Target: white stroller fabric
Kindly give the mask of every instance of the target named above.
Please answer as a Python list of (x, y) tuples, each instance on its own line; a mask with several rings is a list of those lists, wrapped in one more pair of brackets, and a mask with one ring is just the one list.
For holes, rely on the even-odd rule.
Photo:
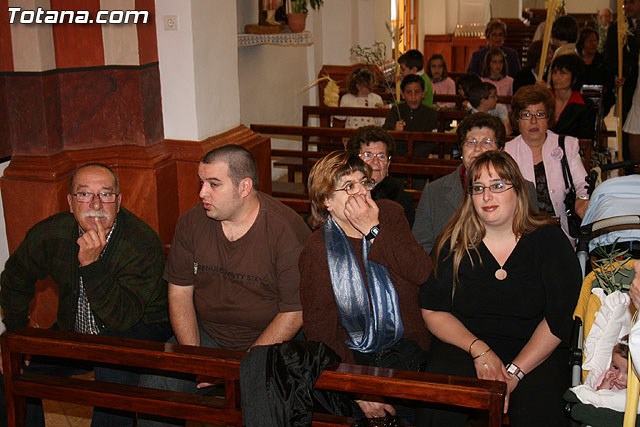
[(636, 321), (631, 330), (629, 341), (629, 348), (633, 362), (633, 367), (637, 375), (640, 377), (640, 321)]
[(601, 288), (594, 288), (591, 293), (596, 294), (603, 304), (595, 315), (595, 320), (584, 343), (584, 350), (585, 358), (582, 369), (589, 371), (584, 384), (571, 388), (581, 402), (603, 408), (608, 408), (621, 412), (625, 412), (626, 396), (626, 389), (620, 390), (595, 390), (596, 383), (603, 372), (609, 368), (613, 348), (620, 338), (628, 334), (631, 323), (632, 315), (629, 308), (630, 300), (629, 295), (618, 291), (606, 296)]
[[(635, 175), (613, 178), (605, 181), (596, 188), (591, 196), (590, 202), (584, 218), (582, 222), (582, 226), (588, 225), (600, 220), (628, 215), (640, 215), (640, 175), (636, 174)], [(640, 240), (640, 230), (628, 230), (614, 231), (601, 235), (589, 241), (589, 252), (593, 250), (599, 245), (601, 246), (612, 245), (618, 238), (620, 242), (629, 241)]]

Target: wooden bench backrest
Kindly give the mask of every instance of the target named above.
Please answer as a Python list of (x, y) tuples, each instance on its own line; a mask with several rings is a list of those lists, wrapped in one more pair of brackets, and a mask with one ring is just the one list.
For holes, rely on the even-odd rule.
[[(300, 136), (302, 140), (302, 150), (293, 150), (271, 149), (271, 157), (301, 158), (297, 171), (302, 172), (302, 184), (298, 184), (300, 188), (294, 192), (288, 191), (280, 193), (275, 191), (272, 193), (299, 213), (309, 213), (309, 203), (299, 199), (306, 199), (306, 184), (309, 172), (316, 160), (322, 157), (332, 150), (343, 149), (343, 139), (348, 138), (356, 129), (256, 124), (251, 124), (251, 130), (267, 135), (277, 135)], [(450, 152), (450, 147), (457, 143), (457, 135), (452, 133), (412, 132), (401, 132), (391, 131), (390, 133), (395, 140), (408, 140), (409, 156), (395, 156), (390, 167), (390, 173), (405, 174), (411, 176), (428, 176), (436, 179), (451, 172), (456, 168), (460, 161), (447, 159), (421, 159), (413, 156), (413, 143), (418, 142), (434, 142), (446, 147), (440, 151)], [(586, 171), (590, 171), (591, 154), (593, 146), (593, 140), (580, 139), (579, 144), (584, 153), (583, 159)], [(313, 112), (334, 111), (336, 108), (304, 106), (308, 115)], [(309, 151), (309, 145), (314, 143), (314, 137), (316, 142), (323, 141), (318, 151)], [(417, 190), (412, 192), (416, 201), (420, 198), (421, 192)], [(378, 110), (365, 108), (345, 108), (341, 110)]]
[[(46, 398), (88, 405), (168, 416), (210, 423), (242, 426), (242, 418), (238, 386), (240, 361), (246, 353), (240, 352), (72, 333), (44, 329), (22, 328), (1, 337), (9, 426), (22, 425), (15, 416), (24, 411), (26, 397)], [(506, 385), (499, 382), (401, 371), (345, 364), (341, 364), (324, 371), (316, 383), (316, 388), (341, 392), (364, 393), (382, 397), (393, 397), (489, 410), (490, 426), (500, 426)], [(157, 369), (223, 379), (225, 384), (225, 399), (163, 391), (124, 385), (45, 375), (25, 374), (21, 372), (23, 358), (26, 354), (56, 357), (125, 366)], [(344, 421), (329, 423), (316, 414), (314, 425), (344, 425)]]
[[(337, 116), (353, 116), (376, 117), (386, 118), (389, 112), (388, 108), (347, 107), (303, 106), (303, 113), (302, 126), (310, 126), (310, 121), (311, 117), (318, 117), (319, 121), (319, 127), (332, 127), (332, 117)], [(455, 109), (437, 110), (439, 125), (438, 132), (444, 132), (447, 124), (452, 120), (462, 121), (469, 113), (468, 110)], [(455, 102), (462, 101), (462, 97), (454, 95), (442, 95), (444, 101), (451, 102)]]

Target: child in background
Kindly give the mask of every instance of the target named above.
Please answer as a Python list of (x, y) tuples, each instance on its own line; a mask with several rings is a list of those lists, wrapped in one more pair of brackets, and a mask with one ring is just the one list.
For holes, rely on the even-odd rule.
[[(414, 74), (410, 74), (403, 79), (401, 84), (402, 94), (405, 101), (390, 109), (384, 124), (383, 129), (390, 130), (416, 132), (430, 132), (438, 129), (439, 122), (437, 112), (432, 108), (421, 103), (424, 96), (424, 80), (419, 76)], [(414, 146), (414, 155), (420, 157), (428, 157), (434, 147), (433, 143), (416, 142)], [(396, 141), (396, 155), (406, 155), (408, 151), (406, 141)]]
[[(360, 68), (353, 71), (349, 76), (347, 80), (347, 86), (349, 93), (343, 95), (340, 101), (340, 107), (384, 107), (382, 98), (377, 94), (371, 91), (374, 81), (374, 75), (366, 68)], [(346, 118), (345, 128), (357, 128), (370, 125), (381, 126), (384, 122), (384, 118), (380, 117), (348, 116), (337, 116), (336, 119), (343, 120)]]
[[(444, 57), (440, 54), (434, 54), (428, 60), (426, 69), (426, 73), (431, 80), (433, 91), (434, 94), (455, 95), (456, 91), (455, 82), (449, 77), (446, 63)], [(456, 106), (454, 102), (437, 102), (436, 107), (448, 107), (452, 108)]]
[(468, 99), (473, 108), (469, 113), (470, 114), (477, 112), (483, 112), (499, 118), (504, 124), (507, 136), (512, 134), (512, 128), (509, 120), (507, 108), (502, 104), (497, 104), (497, 91), (495, 86), (489, 82), (476, 83), (471, 84), (468, 90)]
[(628, 335), (626, 335), (613, 347), (611, 363), (609, 369), (601, 375), (596, 384), (596, 389), (601, 390), (605, 389), (610, 390), (621, 390), (627, 388), (628, 360), (629, 347), (628, 346)]
[(422, 103), (429, 107), (433, 107), (433, 91), (430, 79), (427, 75), (423, 73), (424, 58), (421, 52), (412, 48), (398, 58), (400, 70), (399, 76), (397, 76), (397, 79), (403, 79), (407, 76), (413, 74), (419, 75), (424, 80), (424, 90), (425, 94)]
[(508, 72), (505, 54), (501, 49), (491, 49), (486, 55), (482, 73), (483, 81), (487, 81), (493, 83), (497, 90), (497, 94), (500, 96), (511, 96), (513, 93), (513, 77), (508, 76)]
[(469, 109), (469, 110), (473, 108), (468, 100), (468, 92), (470, 87), (474, 84), (478, 83), (478, 84), (482, 83), (481, 78), (475, 73), (471, 72), (463, 75), (458, 78), (456, 82), (456, 93), (466, 99), (462, 103), (462, 109)]

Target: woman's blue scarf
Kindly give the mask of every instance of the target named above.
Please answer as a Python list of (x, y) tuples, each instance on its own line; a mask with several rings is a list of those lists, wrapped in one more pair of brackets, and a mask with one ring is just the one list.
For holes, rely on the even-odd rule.
[(391, 347), (403, 336), (404, 330), (399, 309), (398, 297), (386, 267), (367, 259), (371, 243), (363, 237), (363, 248), (362, 259), (368, 282), (370, 294), (368, 294), (359, 264), (349, 238), (333, 218), (329, 217), (328, 221), (322, 227), (331, 281), (341, 323), (350, 338), (344, 341), (350, 349), (365, 353), (374, 353)]

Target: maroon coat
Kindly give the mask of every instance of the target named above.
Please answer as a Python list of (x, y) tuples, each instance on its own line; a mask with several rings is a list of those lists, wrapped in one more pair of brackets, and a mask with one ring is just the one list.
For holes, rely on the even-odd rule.
[[(412, 234), (401, 206), (389, 200), (378, 200), (380, 226), (380, 230), (371, 247), (368, 259), (387, 267), (393, 284), (397, 292), (401, 316), (405, 331), (403, 337), (416, 341), (423, 349), (428, 350), (430, 343), (430, 336), (423, 322), (418, 301), (419, 288), (428, 280), (433, 267), (430, 257), (416, 241)], [(322, 230), (315, 231), (302, 250), (299, 262), (301, 276), (300, 291), (303, 310), (304, 332), (308, 340), (323, 342), (339, 354), (345, 363), (355, 363), (352, 353), (345, 343), (348, 335), (341, 325), (329, 273), (327, 257)], [(362, 261), (362, 239), (349, 238), (354, 249), (360, 268), (364, 272)], [(363, 275), (368, 290), (367, 275)]]

